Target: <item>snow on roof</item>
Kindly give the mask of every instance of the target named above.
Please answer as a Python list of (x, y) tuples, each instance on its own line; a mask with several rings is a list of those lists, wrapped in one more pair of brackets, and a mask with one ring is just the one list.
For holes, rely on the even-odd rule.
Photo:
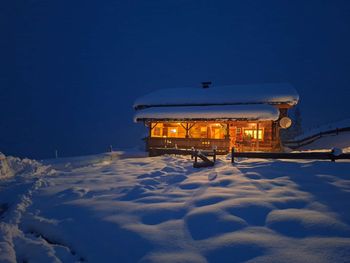
[(166, 107), (153, 107), (137, 111), (134, 117), (135, 122), (149, 119), (156, 120), (200, 120), (205, 119), (210, 120), (219, 119), (242, 120), (277, 120), (279, 117), (279, 113), (278, 109), (270, 105), (224, 105), (222, 106), (188, 106)]
[(213, 86), (205, 89), (201, 88), (184, 88), (164, 89), (155, 91), (137, 99), (134, 104), (134, 108), (138, 109), (141, 108), (155, 106), (175, 106), (198, 105), (215, 105), (250, 104), (279, 104), (284, 103), (294, 105), (298, 103), (299, 95), (292, 85), (285, 83), (280, 84), (268, 84), (246, 85)]

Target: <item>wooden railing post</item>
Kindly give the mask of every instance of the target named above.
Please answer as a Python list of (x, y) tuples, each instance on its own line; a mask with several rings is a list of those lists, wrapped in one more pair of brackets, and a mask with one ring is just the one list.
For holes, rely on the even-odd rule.
[(234, 151), (235, 153), (234, 147), (232, 147), (231, 154), (231, 163), (234, 163)]

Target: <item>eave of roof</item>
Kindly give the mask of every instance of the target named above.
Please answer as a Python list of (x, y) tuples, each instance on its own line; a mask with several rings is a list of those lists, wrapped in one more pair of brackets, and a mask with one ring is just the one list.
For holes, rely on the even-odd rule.
[(137, 111), (134, 117), (134, 122), (143, 121), (192, 121), (225, 120), (258, 120), (265, 121), (269, 120), (274, 121), (279, 118), (279, 113), (278, 109), (270, 105), (227, 105), (225, 106), (200, 106), (154, 107)]

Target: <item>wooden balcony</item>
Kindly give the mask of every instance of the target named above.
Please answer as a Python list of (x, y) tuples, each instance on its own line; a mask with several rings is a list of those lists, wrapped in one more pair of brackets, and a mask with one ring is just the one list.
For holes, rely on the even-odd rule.
[(171, 148), (186, 149), (190, 149), (193, 147), (196, 149), (205, 150), (209, 150), (216, 149), (218, 153), (225, 154), (229, 152), (230, 148), (230, 143), (229, 139), (218, 139), (196, 138), (161, 138), (151, 137), (153, 138), (148, 138), (147, 142), (149, 150), (153, 148)]

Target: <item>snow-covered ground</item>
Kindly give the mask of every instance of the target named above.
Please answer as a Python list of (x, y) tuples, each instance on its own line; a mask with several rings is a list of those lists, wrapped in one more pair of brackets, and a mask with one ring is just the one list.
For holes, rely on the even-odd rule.
[(344, 119), (344, 120), (327, 124), (328, 125), (324, 125), (314, 128), (310, 129), (301, 135), (294, 138), (295, 141), (302, 140), (309, 137), (325, 132), (333, 130), (346, 128), (350, 127), (350, 119)]
[(343, 132), (336, 135), (337, 134), (325, 135), (311, 143), (301, 147), (300, 148), (299, 150), (322, 150), (336, 148), (342, 149), (343, 152), (350, 152), (350, 132)]
[[(134, 155), (123, 156), (117, 153), (112, 156), (107, 154), (86, 157), (49, 160), (43, 164), (33, 161), (29, 168), (16, 170), (11, 162), (3, 158), (0, 168), (5, 166), (0, 183), (0, 262), (294, 262), (350, 262), (350, 162), (308, 161), (293, 161), (241, 159), (234, 166), (225, 158), (220, 158), (214, 168), (194, 169), (190, 157), (168, 156), (147, 158)], [(17, 160), (17, 165), (30, 160)]]

